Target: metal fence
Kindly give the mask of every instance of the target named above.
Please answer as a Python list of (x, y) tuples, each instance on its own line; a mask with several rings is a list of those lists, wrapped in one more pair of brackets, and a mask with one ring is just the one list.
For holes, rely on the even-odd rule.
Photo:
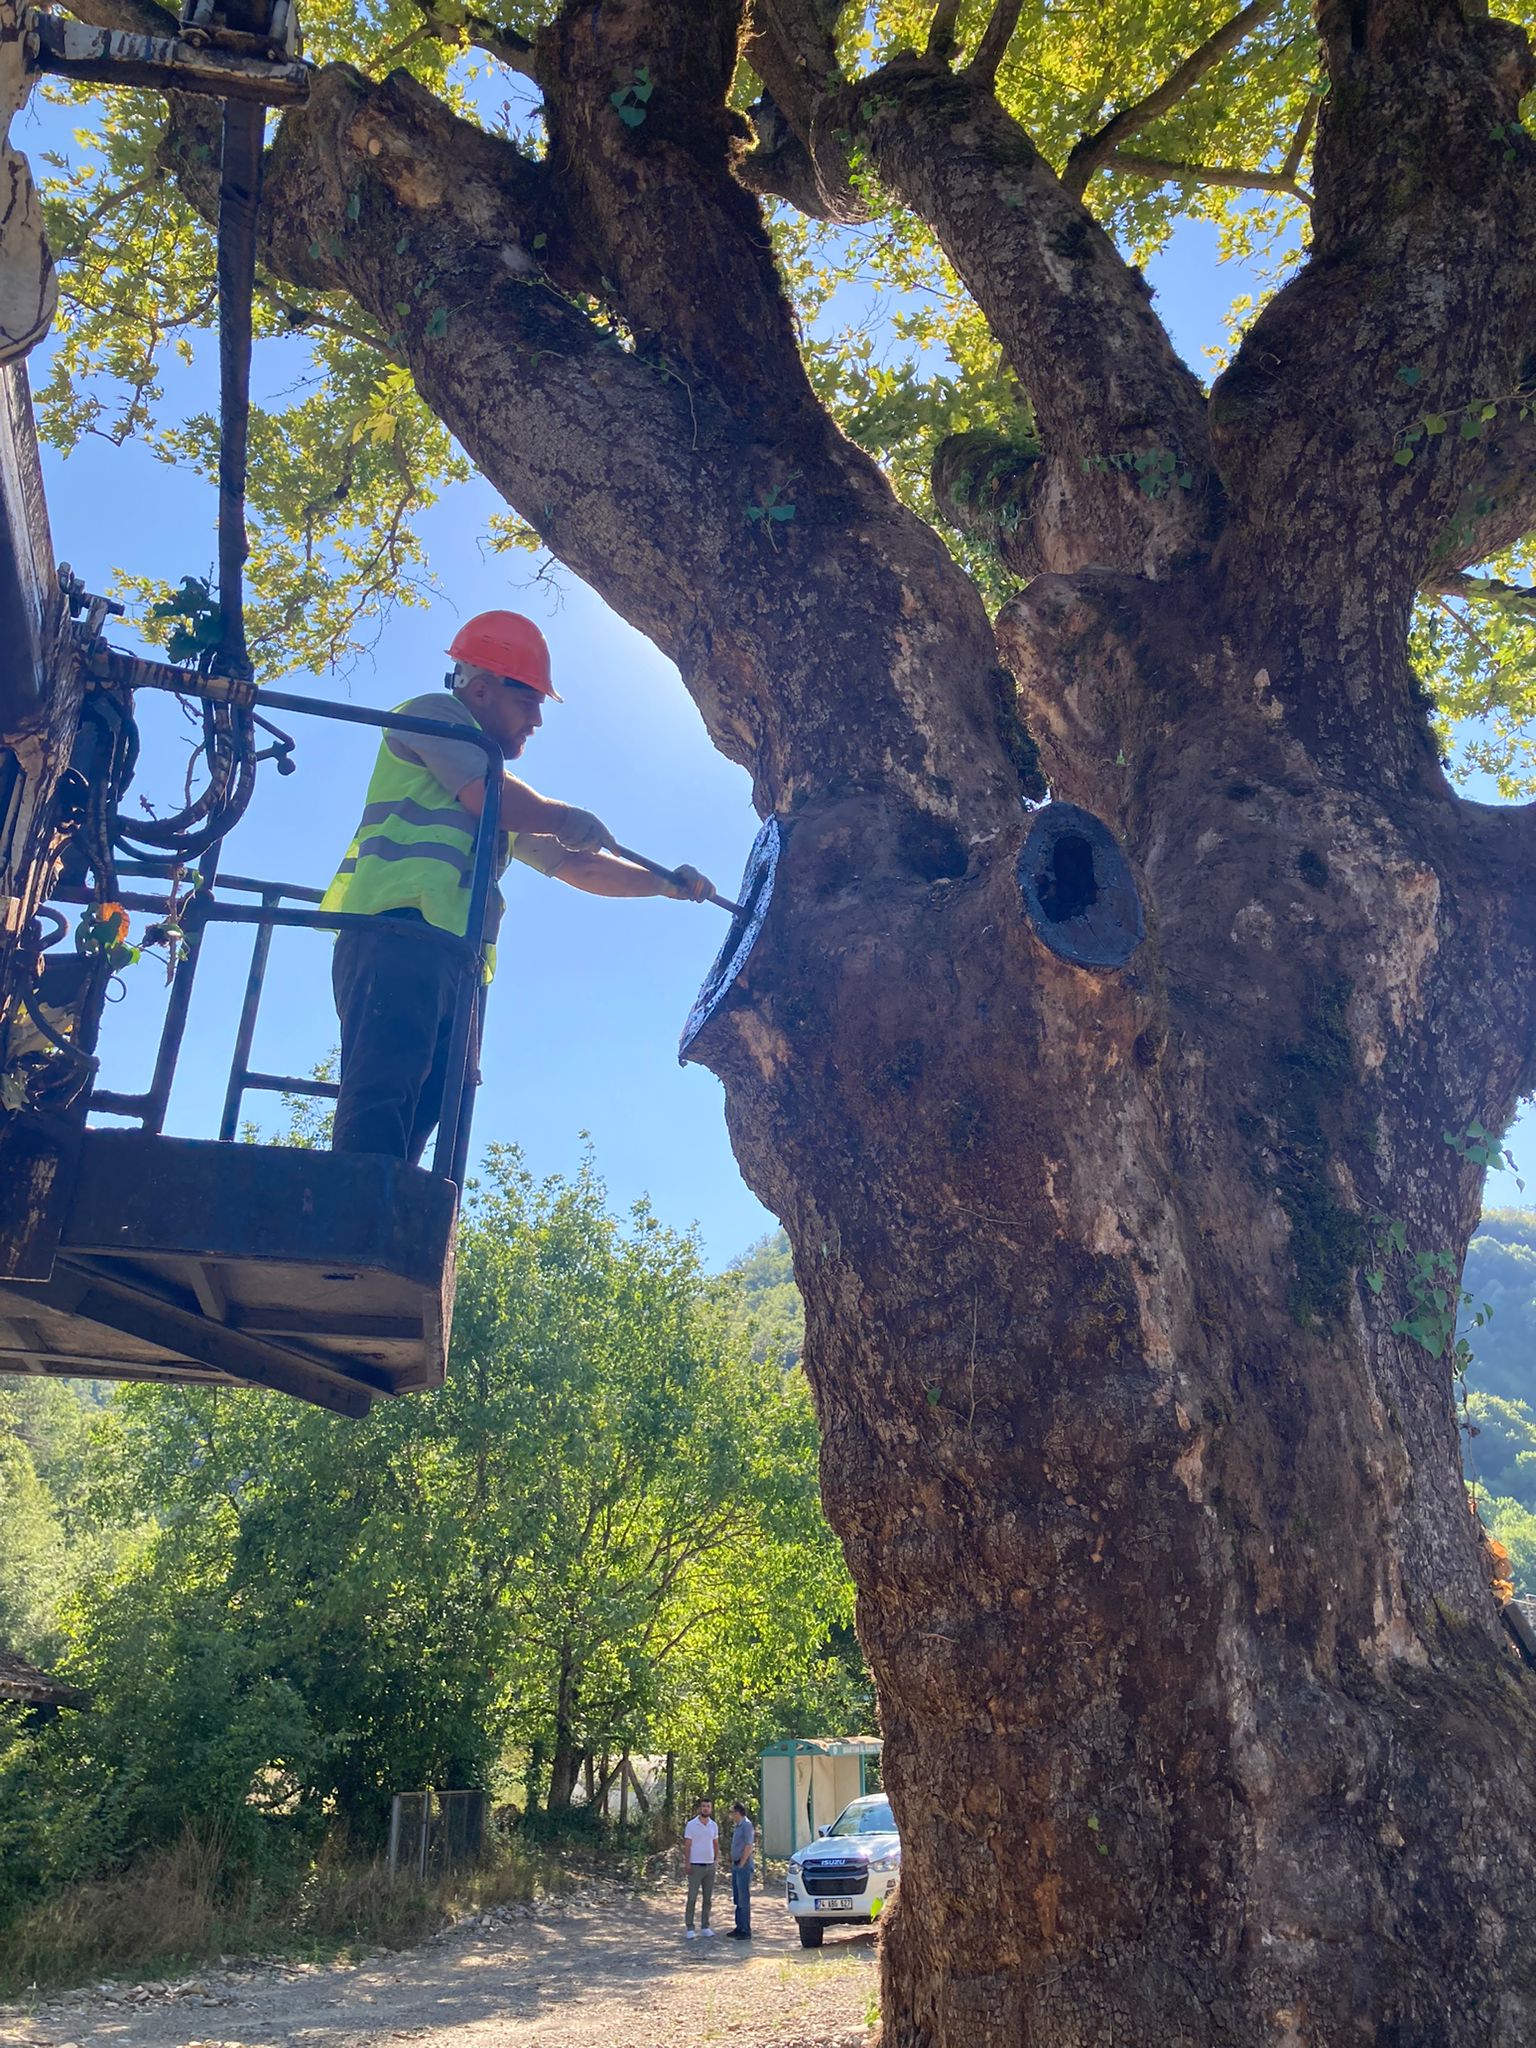
[[(120, 883), (170, 882), (166, 895), (118, 886), (114, 899), (126, 909), (173, 921), (185, 936), (173, 975), (151, 1082), (141, 1094), (93, 1088), (89, 1106), (112, 1115), (135, 1119), (149, 1135), (162, 1133), (186, 1027), (206, 928), (212, 924), (251, 925), (256, 932), (219, 1135), (225, 1142), (237, 1138), (245, 1093), (259, 1090), (335, 1100), (337, 1083), (255, 1071), (249, 1063), (274, 928), (378, 930), (375, 917), (321, 910), (322, 892), (303, 886), (219, 873), (222, 838), (209, 845), (194, 871), (178, 858), (132, 858), (116, 863)], [(464, 1186), (473, 1100), (478, 1078), (475, 1037), (483, 937), (499, 837), (499, 794), (503, 765), (499, 748), (486, 734), (462, 724), (264, 690), (258, 696), (264, 708), (379, 729), (464, 739), (485, 754), (485, 800), (476, 829), (464, 939), (425, 923), (402, 922), (393, 938), (458, 954), (467, 966), (455, 998), (433, 1171)], [(132, 664), (136, 679), (171, 689), (184, 682), (193, 691), (197, 679), (152, 661)], [(94, 891), (76, 882), (55, 887), (53, 901), (89, 905)], [(260, 898), (258, 903), (237, 903), (216, 897), (215, 888)]]
[(483, 1790), (426, 1790), (398, 1793), (392, 1799), (388, 1855), (389, 1868), (425, 1879), (477, 1862), (483, 1851), (487, 1813), (487, 1793)]

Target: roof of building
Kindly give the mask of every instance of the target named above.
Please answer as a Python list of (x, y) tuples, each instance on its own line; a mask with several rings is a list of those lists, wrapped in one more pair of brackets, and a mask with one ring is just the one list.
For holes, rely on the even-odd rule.
[(0, 1648), (0, 1701), (32, 1705), (62, 1705), (78, 1703), (83, 1696), (79, 1689), (46, 1673), (12, 1652)]
[(831, 1757), (853, 1755), (878, 1755), (882, 1748), (881, 1738), (868, 1735), (856, 1735), (844, 1738), (795, 1738), (768, 1745), (762, 1752), (762, 1756), (787, 1756), (818, 1755)]

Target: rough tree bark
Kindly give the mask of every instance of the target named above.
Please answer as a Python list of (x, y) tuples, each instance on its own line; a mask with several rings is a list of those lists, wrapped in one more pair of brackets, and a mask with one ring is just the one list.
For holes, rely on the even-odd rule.
[[(628, 0), (581, 0), (528, 53), (549, 113), (542, 163), (460, 121), (414, 82), (330, 68), (270, 151), (264, 254), (276, 275), (348, 291), (393, 331), (425, 397), (548, 546), (676, 660), (714, 735), (786, 828), (774, 906), (740, 989), (698, 1048), (721, 1078), (742, 1170), (788, 1227), (807, 1310), (806, 1361), (825, 1429), (825, 1499), (856, 1576), (906, 1863), (882, 1940), (886, 2048), (1515, 2047), (1536, 2037), (1536, 1677), (1510, 1654), (1464, 1492), (1449, 1366), (1392, 1327), (1415, 1312), (1409, 1252), (1464, 1252), (1482, 1176), (1445, 1134), (1501, 1125), (1532, 1080), (1536, 822), (1457, 800), (1442, 777), (1404, 644), (1413, 592), (1536, 520), (1536, 466), (1515, 406), (1536, 337), (1534, 149), (1513, 122), (1532, 69), (1523, 34), (1448, 0), (1325, 0), (1315, 249), (1207, 399), (1175, 356), (1136, 275), (991, 94), (995, 60), (955, 73), (941, 45), (844, 90), (832, 76), (826, 0)], [(993, 627), (967, 578), (813, 400), (750, 183), (834, 215), (852, 203), (844, 153), (856, 140), (888, 188), (932, 225), (1032, 399), (1041, 447), (1009, 459), (1008, 559), (1033, 578)], [(1069, 965), (1023, 916), (1015, 863), (1043, 783), (1109, 824), (1140, 881), (1149, 936), (1120, 971)], [(1392, 459), (1428, 391), (1440, 412), (1498, 400), (1490, 432)], [(772, 94), (756, 156), (726, 96), (746, 32)], [(175, 109), (166, 160), (206, 196), (195, 109)], [(638, 126), (617, 119), (611, 95), (642, 68), (656, 87)], [(574, 301), (590, 290), (623, 319), (620, 343)], [(1133, 460), (1170, 454), (1148, 490)]]

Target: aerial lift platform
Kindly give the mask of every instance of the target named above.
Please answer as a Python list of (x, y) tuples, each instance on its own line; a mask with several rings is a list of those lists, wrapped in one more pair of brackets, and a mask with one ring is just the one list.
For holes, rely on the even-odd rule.
[[(388, 1159), (241, 1141), (242, 1108), (250, 1090), (335, 1097), (333, 1082), (254, 1071), (251, 1052), (274, 928), (340, 929), (364, 920), (321, 913), (319, 890), (220, 872), (224, 845), (254, 792), (259, 762), (292, 773), (294, 742), (269, 713), (465, 736), (464, 728), (258, 689), (244, 643), (245, 461), (255, 232), (265, 108), (301, 102), (309, 90), (291, 0), (187, 0), (175, 39), (116, 34), (0, 0), (0, 120), (12, 117), (40, 74), (208, 95), (224, 101), (219, 257), (222, 430), (219, 529), (219, 644), (192, 670), (131, 655), (108, 642), (112, 606), (54, 561), (24, 357), (50, 324), (56, 289), (26, 159), (5, 151), (19, 199), (0, 226), (0, 1371), (270, 1388), (348, 1415), (443, 1380), (452, 1309), (455, 1223), (469, 1145), (481, 963), (479, 943), (403, 926), (400, 942), (446, 945), (463, 955), (463, 973), (431, 1170)], [(207, 1140), (165, 1136), (164, 1125), (206, 931), (219, 922), (252, 926), (252, 951), (219, 1134)], [(103, 1089), (95, 1047), (129, 912), (155, 920), (175, 962), (153, 1076), (141, 1095)], [(206, 786), (174, 819), (124, 810), (136, 755), (135, 694), (170, 689), (202, 715)], [(482, 933), (496, 850), (500, 757), (486, 740), (487, 800), (476, 843), (467, 930)]]

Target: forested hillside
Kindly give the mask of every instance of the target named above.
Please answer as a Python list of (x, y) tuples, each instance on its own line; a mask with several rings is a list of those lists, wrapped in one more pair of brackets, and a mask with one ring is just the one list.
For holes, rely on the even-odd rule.
[[(1463, 1328), (1474, 1353), (1467, 1374), (1465, 1462), (1468, 1478), (1476, 1489), (1484, 1522), (1509, 1549), (1517, 1591), (1536, 1597), (1536, 1212), (1504, 1210), (1488, 1212), (1471, 1243), (1465, 1265)], [(1478, 1312), (1486, 1316), (1481, 1326), (1467, 1326)]]
[(742, 1291), (754, 1332), (754, 1349), (762, 1356), (776, 1357), (785, 1367), (798, 1364), (803, 1346), (804, 1330), (803, 1306), (795, 1284), (791, 1252), (786, 1234), (781, 1230), (764, 1237), (731, 1266), (730, 1273)]
[(39, 1727), (0, 1713), (0, 1978), (6, 1933), (62, 1888), (167, 1854), (190, 1827), (213, 1830), (230, 1870), (299, 1896), (315, 1858), (376, 1853), (396, 1789), (477, 1785), (548, 1832), (623, 1755), (673, 1754), (679, 1798), (753, 1788), (761, 1747), (780, 1736), (869, 1726), (873, 1709), (852, 1628), (851, 1586), (816, 1493), (817, 1434), (784, 1299), (735, 1275), (706, 1276), (693, 1241), (666, 1229), (642, 1206), (621, 1222), (590, 1167), (570, 1182), (535, 1183), (508, 1151), (493, 1158), (462, 1229), (453, 1353), (447, 1386), (352, 1422), (261, 1393), (0, 1380), (0, 1641), (84, 1688), (88, 1704)]
[[(1461, 1320), (1474, 1356), (1466, 1377), (1464, 1456), (1468, 1478), (1477, 1491), (1484, 1520), (1510, 1550), (1519, 1590), (1536, 1596), (1536, 1212), (1490, 1211), (1469, 1248), (1462, 1285), (1469, 1300)], [(798, 1361), (803, 1340), (803, 1311), (795, 1288), (788, 1239), (781, 1231), (767, 1236), (732, 1268), (749, 1301), (759, 1353)]]

